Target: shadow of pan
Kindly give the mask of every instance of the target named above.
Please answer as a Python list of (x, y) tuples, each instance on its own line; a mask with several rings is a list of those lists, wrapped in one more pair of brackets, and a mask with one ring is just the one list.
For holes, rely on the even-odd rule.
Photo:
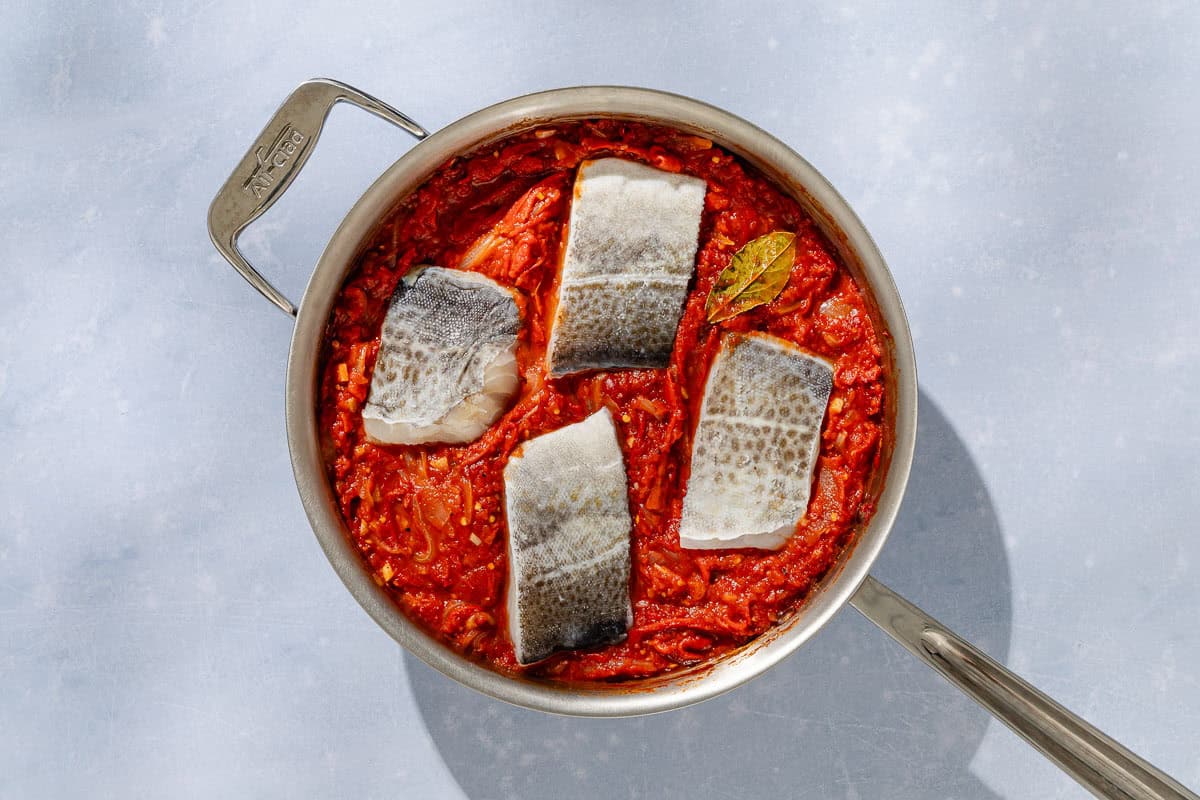
[[(457, 685), (406, 654), (406, 669), (425, 723), (448, 768), (471, 800), (608, 796), (612, 798), (783, 797), (996, 798), (969, 769), (990, 717), (850, 609), (843, 610), (801, 650), (761, 678), (704, 704), (650, 717), (616, 720), (562, 718), (511, 707)], [(1003, 662), (1011, 633), (1011, 587), (999, 523), (982, 478), (964, 445), (935, 404), (923, 393), (915, 461), (904, 507), (874, 573)]]

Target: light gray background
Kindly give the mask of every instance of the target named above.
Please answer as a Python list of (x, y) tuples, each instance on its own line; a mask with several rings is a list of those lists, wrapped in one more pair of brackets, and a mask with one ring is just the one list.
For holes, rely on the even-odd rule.
[[(587, 797), (1044, 798), (1084, 794), (1017, 739), (847, 609), (783, 667), (732, 694), (695, 709), (637, 721), (569, 721), (511, 709), (463, 690), (404, 655), (351, 601), (314, 543), (293, 487), (282, 424), (282, 382), (291, 326), (216, 257), (203, 228), (208, 201), (278, 103), (302, 78), (329, 74), (378, 94), (432, 129), (493, 101), (557, 85), (610, 82), (670, 89), (716, 103), (769, 129), (821, 168), (861, 214), (894, 270), (915, 330), (924, 403), (916, 469), (904, 513), (877, 574), (1092, 721), (1193, 786), (1200, 785), (1198, 468), (1200, 374), (1197, 167), (1200, 17), (1194, 4), (955, 3), (898, 10), (864, 4), (709, 3), (690, 9), (655, 2), (362, 5), (221, 1), (174, 3), (8, 2), (0, 39), (0, 797)], [(293, 192), (243, 237), (249, 258), (295, 299), (330, 233), (356, 197), (411, 142), (383, 122), (342, 106)]]

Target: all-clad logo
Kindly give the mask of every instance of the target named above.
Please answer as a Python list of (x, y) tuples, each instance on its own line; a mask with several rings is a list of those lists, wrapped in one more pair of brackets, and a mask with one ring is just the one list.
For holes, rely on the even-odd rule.
[(275, 184), (281, 175), (286, 174), (286, 167), (296, 153), (307, 139), (305, 135), (289, 123), (281, 131), (269, 146), (257, 148), (255, 152), (257, 164), (243, 184), (244, 191), (253, 192), (254, 196), (259, 199)]

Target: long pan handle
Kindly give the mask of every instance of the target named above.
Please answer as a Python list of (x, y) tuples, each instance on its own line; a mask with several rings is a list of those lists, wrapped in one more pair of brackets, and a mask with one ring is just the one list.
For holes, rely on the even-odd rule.
[(868, 576), (850, 601), (857, 610), (1020, 735), (1097, 797), (1116, 800), (1200, 800), (1199, 796), (1027, 683), (877, 580)]
[(338, 81), (320, 78), (304, 82), (285, 100), (215, 197), (210, 207), (208, 221), (210, 238), (218, 250), (241, 275), (270, 302), (289, 315), (296, 316), (295, 305), (258, 272), (239, 251), (236, 240), (242, 229), (272, 206), (293, 181), (311, 154), (330, 110), (337, 102), (348, 102), (394, 124), (418, 139), (424, 138), (429, 134), (412, 119), (376, 98)]

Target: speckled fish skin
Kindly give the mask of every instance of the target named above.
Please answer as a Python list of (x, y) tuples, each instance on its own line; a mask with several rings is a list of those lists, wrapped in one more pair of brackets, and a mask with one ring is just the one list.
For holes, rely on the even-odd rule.
[(631, 519), (629, 515), (625, 467), (610, 412), (604, 408), (584, 420), (524, 443), (510, 459), (504, 471), (508, 535), (509, 582), (507, 600), (510, 632), (519, 664), (531, 664), (559, 650), (605, 645), (623, 640), (633, 618), (629, 592)]
[(707, 183), (699, 178), (667, 172), (624, 159), (608, 158), (585, 162), (579, 167), (561, 270), (557, 305), (547, 355), (548, 369), (552, 376), (605, 368), (662, 368), (668, 363), (694, 266)]
[(429, 442), (463, 443), (476, 439), (499, 417), (520, 385), (514, 349), (521, 319), (512, 292), (484, 275), (437, 267), (416, 268), (403, 278), (392, 297), (382, 328), (381, 342), (363, 415), (366, 437), (385, 444), (417, 444)]
[(821, 429), (832, 388), (833, 364), (780, 338), (761, 333), (727, 334), (709, 373), (692, 450), (691, 466), (680, 523), (680, 547), (698, 549), (746, 547), (777, 549), (786, 543), (807, 510), (820, 443)]

